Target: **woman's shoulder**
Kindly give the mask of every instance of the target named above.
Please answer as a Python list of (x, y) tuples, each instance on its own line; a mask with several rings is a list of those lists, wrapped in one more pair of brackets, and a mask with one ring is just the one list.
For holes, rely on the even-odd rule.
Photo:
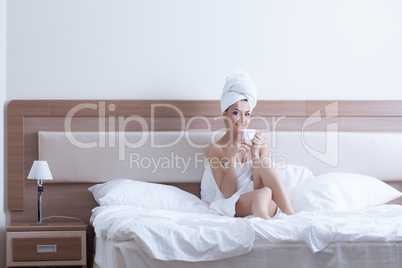
[(226, 157), (225, 156), (224, 148), (215, 143), (214, 142), (208, 149), (207, 155), (209, 166), (210, 164), (211, 169), (215, 169), (218, 167), (223, 167), (222, 165)]

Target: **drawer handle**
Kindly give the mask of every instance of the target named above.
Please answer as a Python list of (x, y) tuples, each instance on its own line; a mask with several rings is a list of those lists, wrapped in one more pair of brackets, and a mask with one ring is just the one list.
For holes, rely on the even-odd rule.
[(37, 253), (57, 253), (57, 245), (37, 245)]

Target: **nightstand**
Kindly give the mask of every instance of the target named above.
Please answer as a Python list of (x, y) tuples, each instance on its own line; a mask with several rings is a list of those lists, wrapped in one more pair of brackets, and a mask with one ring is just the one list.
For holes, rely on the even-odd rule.
[(22, 266), (77, 266), (86, 267), (86, 227), (84, 223), (80, 222), (54, 222), (49, 225), (35, 225), (31, 226), (30, 223), (11, 223), (7, 228), (7, 267)]

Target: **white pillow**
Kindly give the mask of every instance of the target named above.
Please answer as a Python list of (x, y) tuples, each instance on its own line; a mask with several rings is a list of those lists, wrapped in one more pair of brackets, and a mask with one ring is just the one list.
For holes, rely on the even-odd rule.
[(170, 210), (184, 212), (203, 212), (208, 213), (208, 209), (200, 199), (194, 195), (184, 191), (176, 187), (172, 186), (154, 183), (150, 183), (125, 179), (119, 179), (100, 184), (94, 185), (88, 189), (93, 195), (98, 204), (103, 206), (116, 205), (121, 205), (136, 206), (149, 209), (155, 209)]
[(281, 168), (277, 168), (277, 170), (282, 179), (284, 186), (286, 190), (289, 195), (295, 190), (297, 186), (309, 179), (314, 178), (314, 176), (312, 172), (307, 168), (303, 166), (297, 165), (287, 164), (285, 167)]
[(380, 205), (399, 197), (402, 196), (401, 192), (381, 181), (375, 178), (363, 175), (347, 173), (327, 173), (306, 181), (295, 190), (290, 197), (291, 205), (295, 211), (349, 211), (362, 209), (373, 206)]

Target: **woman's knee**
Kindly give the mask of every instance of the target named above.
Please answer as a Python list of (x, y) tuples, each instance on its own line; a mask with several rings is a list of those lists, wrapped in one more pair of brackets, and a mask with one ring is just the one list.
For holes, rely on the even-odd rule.
[(253, 161), (253, 167), (258, 169), (262, 168), (263, 169), (271, 169), (273, 167), (269, 158), (267, 157), (262, 157), (257, 160), (258, 161)]
[(264, 168), (270, 169), (273, 168), (271, 161), (268, 157), (262, 157), (261, 160), (261, 167)]
[(263, 187), (257, 190), (256, 191), (259, 196), (271, 199), (272, 197), (272, 190), (268, 187)]

